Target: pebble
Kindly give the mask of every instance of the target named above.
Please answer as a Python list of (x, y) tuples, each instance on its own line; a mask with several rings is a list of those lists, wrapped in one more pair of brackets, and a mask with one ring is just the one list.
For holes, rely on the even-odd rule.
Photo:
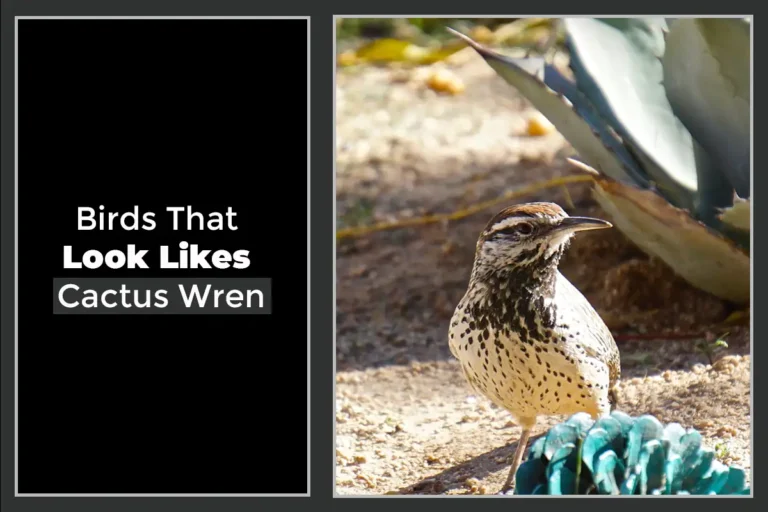
[(692, 372), (696, 374), (701, 374), (705, 372), (706, 368), (703, 364), (697, 363), (698, 364), (694, 364), (692, 368)]
[(540, 113), (537, 112), (528, 119), (526, 130), (527, 135), (532, 136), (544, 136), (555, 131), (554, 125), (544, 116)]
[(715, 425), (713, 424), (715, 423), (710, 420), (702, 420), (694, 424), (694, 428), (702, 430), (705, 429), (710, 428)]
[(723, 438), (729, 438), (734, 437), (737, 433), (736, 429), (732, 427), (728, 426), (723, 426), (718, 429), (716, 433), (716, 436)]
[(474, 125), (472, 121), (469, 117), (463, 116), (454, 120), (454, 129), (460, 134), (465, 134), (469, 133), (473, 131)]
[(384, 110), (377, 110), (373, 116), (373, 121), (379, 124), (384, 124), (389, 123), (390, 119), (390, 115), (388, 111)]
[[(354, 75), (340, 71), (337, 76), (336, 133), (337, 192), (359, 188), (362, 181), (374, 179), (383, 186), (403, 187), (402, 172), (391, 172), (388, 165), (377, 169), (369, 163), (376, 160), (391, 163), (392, 170), (404, 161), (418, 178), (439, 175), (442, 180), (465, 172), (467, 165), (483, 168), (514, 164), (525, 147), (534, 143), (535, 139), (523, 137), (531, 109), (526, 111), (509, 106), (520, 101), (517, 92), (501, 83), (484, 61), (458, 66), (457, 71), (428, 66), (409, 71), (411, 78), (407, 83), (393, 83), (396, 74), (405, 72), (366, 67)], [(430, 76), (446, 77), (450, 75), (472, 78), (472, 86), (459, 95), (439, 94), (423, 85)], [(568, 146), (565, 141), (546, 141), (557, 146)]]
[(359, 473), (356, 477), (358, 479), (363, 481), (368, 488), (372, 489), (376, 488), (376, 481), (374, 477), (363, 473)]
[(715, 362), (712, 366), (713, 369), (720, 372), (729, 372), (741, 363), (742, 359), (740, 356), (730, 355), (726, 355), (721, 358)]

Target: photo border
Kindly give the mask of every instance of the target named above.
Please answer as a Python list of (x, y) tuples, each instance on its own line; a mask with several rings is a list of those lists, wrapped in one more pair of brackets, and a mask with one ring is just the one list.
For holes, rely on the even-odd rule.
[[(402, 12), (434, 9), (410, 0), (393, 0), (385, 6), (363, 4), (350, 0), (333, 0), (326, 4), (304, 0), (265, 4), (251, 0), (186, 1), (144, 0), (97, 2), (90, 0), (2, 0), (2, 107), (2, 184), (0, 188), (2, 219), (2, 313), (1, 330), (2, 368), (2, 508), (4, 512), (51, 510), (86, 512), (140, 510), (149, 512), (179, 509), (187, 511), (253, 511), (255, 506), (265, 511), (286, 511), (333, 507), (337, 510), (355, 510), (362, 505), (374, 512), (389, 510), (391, 506), (384, 500), (375, 499), (369, 503), (356, 503), (354, 499), (397, 497), (378, 495), (337, 495), (335, 482), (335, 415), (336, 319), (335, 172), (335, 55), (332, 69), (326, 67), (330, 47), (335, 52), (335, 17), (434, 17), (438, 15), (402, 14), (376, 15), (372, 14), (336, 15), (332, 13), (368, 11), (372, 10)], [(103, 498), (61, 499), (54, 497), (31, 499), (14, 498), (13, 461), (10, 456), (14, 440), (13, 402), (14, 362), (12, 337), (14, 333), (14, 290), (11, 286), (15, 265), (13, 244), (14, 230), (14, 121), (10, 114), (14, 100), (13, 83), (15, 19), (16, 13), (32, 16), (39, 14), (90, 14), (95, 13), (162, 15), (172, 13), (189, 13), (205, 18), (226, 17), (243, 18), (236, 13), (248, 13), (262, 19), (255, 13), (294, 14), (300, 18), (316, 18), (312, 30), (315, 40), (310, 43), (310, 61), (314, 60), (315, 79), (309, 94), (315, 98), (311, 129), (314, 146), (311, 159), (315, 170), (309, 187), (314, 198), (309, 215), (314, 217), (311, 229), (315, 230), (310, 265), (313, 270), (311, 331), (314, 348), (313, 396), (315, 420), (311, 437), (315, 440), (311, 468), (314, 477), (311, 499), (298, 494), (275, 498), (259, 495), (255, 498), (229, 497), (225, 500), (154, 496), (138, 500)], [(509, 12), (502, 17), (555, 16), (559, 14), (541, 12), (549, 9), (565, 11), (575, 6), (554, 2), (546, 8), (541, 5), (516, 4), (479, 0), (470, 5), (477, 12)], [(636, 5), (599, 2), (579, 6), (581, 10), (622, 12), (636, 10)], [(756, 486), (754, 463), (756, 447), (754, 443), (756, 371), (751, 370), (752, 475), (751, 488)], [(643, 6), (651, 12), (675, 9), (673, 4), (652, 1)], [(731, 11), (754, 11), (754, 5), (734, 0), (727, 5)], [(754, 265), (751, 261), (752, 306), (759, 305)], [(492, 500), (479, 505), (492, 510), (508, 510), (509, 504)], [(439, 504), (449, 512), (465, 510), (466, 504), (447, 501)], [(394, 505), (405, 510), (420, 510), (424, 502), (408, 503), (407, 499)], [(750, 318), (750, 357), (754, 365), (754, 321)], [(447, 3), (440, 10), (462, 12), (468, 5)], [(536, 504), (543, 509), (559, 509), (563, 504), (561, 500), (550, 504)], [(606, 504), (589, 503), (596, 510), (616, 506), (609, 500)], [(485, 15), (448, 14), (441, 17), (494, 17)], [(644, 506), (631, 500), (625, 506), (632, 511)], [(755, 185), (754, 152), (752, 148), (752, 189)], [(760, 243), (751, 233), (751, 259), (754, 255), (754, 243)], [(333, 397), (327, 386), (329, 378), (334, 378)], [(752, 54), (752, 92), (756, 70)], [(752, 141), (754, 142), (754, 107), (752, 103)], [(752, 14), (752, 47), (754, 52), (754, 18)], [(753, 229), (760, 229), (754, 222), (754, 212), (750, 212)], [(329, 490), (325, 472), (331, 469)], [(334, 503), (336, 497), (353, 499)], [(408, 495), (401, 498), (434, 497)], [(333, 358), (333, 370), (328, 363), (328, 357)], [(333, 130), (329, 130), (328, 122), (334, 122)], [(325, 445), (332, 436), (332, 447)], [(717, 506), (715, 501), (704, 508)], [(333, 106), (327, 99), (334, 96)], [(334, 423), (330, 430), (326, 421)], [(333, 27), (326, 26), (329, 18)], [(569, 496), (576, 499), (589, 497)]]
[[(311, 312), (310, 308), (311, 254), (311, 206), (310, 202), (311, 188), (311, 105), (311, 16), (267, 16), (246, 15), (242, 16), (166, 16), (138, 15), (134, 16), (62, 15), (58, 16), (36, 15), (15, 15), (14, 20), (14, 389), (14, 498), (133, 498), (172, 497), (187, 498), (210, 497), (222, 498), (231, 497), (279, 497), (302, 498), (311, 497)], [(19, 175), (18, 170), (18, 50), (18, 20), (65, 20), (69, 19), (95, 20), (105, 19), (156, 20), (170, 19), (179, 20), (220, 20), (235, 19), (239, 20), (256, 19), (260, 20), (303, 19), (307, 24), (307, 104), (306, 108), (307, 138), (306, 198), (307, 202), (307, 380), (307, 493), (19, 493), (18, 488), (19, 474), (18, 381), (18, 206)]]
[[(545, 17), (559, 18), (566, 17), (598, 17), (609, 18), (634, 17), (627, 14), (550, 14), (534, 15), (530, 14), (480, 15), (440, 14), (414, 14), (394, 15), (360, 14), (356, 15), (333, 15), (333, 103), (333, 121), (334, 125), (333, 138), (333, 187), (334, 191), (333, 206), (334, 213), (333, 296), (333, 348), (334, 352), (333, 371), (333, 404), (334, 408), (333, 439), (334, 455), (336, 450), (336, 362), (336, 339), (337, 335), (336, 316), (337, 253), (336, 248), (336, 174), (337, 170), (336, 159), (337, 142), (336, 137), (336, 81), (337, 65), (336, 32), (338, 19), (354, 19), (432, 18), (503, 18), (518, 17), (522, 18)], [(751, 163), (750, 170), (750, 189), (754, 195), (754, 14), (683, 14), (681, 15), (658, 15), (670, 18), (733, 18), (750, 17), (750, 23), (750, 105), (750, 121), (751, 125), (750, 138)], [(750, 315), (750, 473), (750, 495), (718, 496), (719, 497), (744, 498), (754, 498), (754, 356), (754, 316)], [(363, 499), (380, 498), (405, 498), (416, 499), (465, 498), (469, 496), (447, 495), (397, 495), (339, 494), (337, 490), (336, 477), (336, 461), (334, 457), (333, 468), (333, 497), (342, 499), (353, 498)], [(754, 303), (754, 230), (750, 230), (750, 311)], [(530, 497), (534, 498), (605, 498), (605, 496), (557, 496), (543, 495)], [(502, 495), (471, 495), (478, 498), (510, 498)], [(750, 223), (754, 228), (754, 209), (750, 207)], [(645, 498), (650, 496), (618, 496), (615, 498)], [(670, 495), (664, 498), (685, 498), (689, 496)], [(529, 496), (515, 496), (519, 498), (526, 498)]]

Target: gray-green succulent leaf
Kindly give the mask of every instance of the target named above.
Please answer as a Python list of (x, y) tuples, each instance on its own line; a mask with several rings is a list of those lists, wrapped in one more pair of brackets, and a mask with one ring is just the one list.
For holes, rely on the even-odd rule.
[(729, 179), (731, 185), (741, 197), (750, 197), (750, 25), (740, 18), (686, 18), (677, 20), (671, 25), (666, 50), (662, 58), (664, 85), (669, 101), (676, 113), (696, 140), (706, 148), (719, 167), (721, 173)]
[(603, 19), (581, 18), (565, 18), (566, 43), (570, 51), (570, 62), (579, 88), (623, 139), (657, 185), (676, 206), (693, 210), (698, 183), (693, 139), (683, 123), (676, 116), (666, 94), (661, 58), (666, 50), (663, 32), (667, 25), (663, 18), (615, 18)]
[[(595, 197), (623, 233), (647, 253), (659, 257), (692, 285), (735, 303), (748, 303), (750, 295), (749, 232), (749, 204), (734, 203), (734, 192), (748, 199), (750, 191), (750, 23), (742, 19), (634, 18), (591, 19), (567, 18), (562, 21), (575, 82), (568, 79), (541, 59), (513, 59), (484, 47), (457, 32), (504, 79), (555, 125), (578, 153), (581, 167), (595, 172)], [(624, 479), (623, 487), (645, 485), (641, 473)]]

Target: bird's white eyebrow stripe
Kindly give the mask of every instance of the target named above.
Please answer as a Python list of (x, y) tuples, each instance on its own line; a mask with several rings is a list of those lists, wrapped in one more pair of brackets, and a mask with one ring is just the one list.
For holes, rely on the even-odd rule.
[(506, 218), (498, 222), (492, 226), (491, 231), (496, 231), (508, 228), (523, 222), (529, 222), (533, 219), (531, 217), (523, 216), (515, 216)]

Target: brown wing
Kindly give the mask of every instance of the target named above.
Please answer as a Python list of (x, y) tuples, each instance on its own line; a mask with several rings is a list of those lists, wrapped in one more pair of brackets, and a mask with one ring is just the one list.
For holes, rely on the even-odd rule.
[(558, 273), (556, 284), (556, 295), (555, 302), (558, 306), (558, 316), (565, 323), (569, 325), (569, 332), (576, 330), (581, 333), (580, 338), (587, 354), (606, 364), (609, 370), (610, 386), (614, 386), (620, 378), (621, 373), (619, 351), (612, 334), (599, 315), (578, 289), (563, 276)]

